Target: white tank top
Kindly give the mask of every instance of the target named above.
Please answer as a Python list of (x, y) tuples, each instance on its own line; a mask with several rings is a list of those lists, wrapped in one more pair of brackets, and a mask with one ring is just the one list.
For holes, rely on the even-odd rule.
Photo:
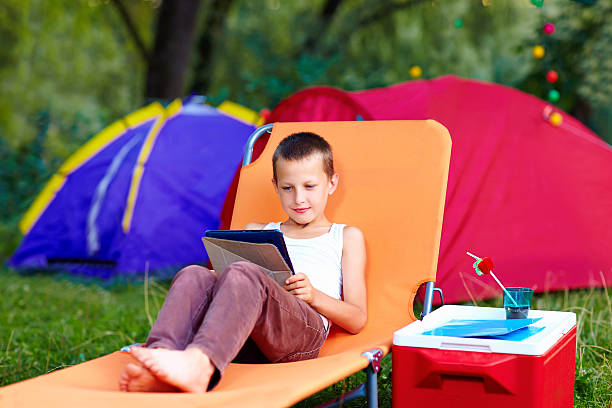
[[(296, 273), (304, 273), (315, 288), (335, 299), (341, 299), (342, 289), (342, 264), (343, 234), (344, 224), (332, 224), (330, 230), (325, 234), (312, 238), (296, 239), (284, 236), (290, 258)], [(263, 229), (280, 229), (281, 222), (267, 223)], [(328, 326), (328, 320), (322, 316), (326, 329)]]

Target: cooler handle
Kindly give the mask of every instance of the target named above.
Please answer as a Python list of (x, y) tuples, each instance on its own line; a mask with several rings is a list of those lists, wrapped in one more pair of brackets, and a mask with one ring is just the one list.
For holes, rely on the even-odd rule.
[(512, 356), (506, 356), (490, 361), (493, 356), (487, 354), (488, 362), (476, 361), (472, 362), (468, 361), (451, 362), (429, 361), (432, 365), (419, 383), (419, 387), (426, 388), (442, 389), (446, 383), (461, 382), (464, 386), (468, 383), (481, 383), (485, 391), (489, 393), (504, 394), (515, 394), (505, 382), (503, 372), (505, 363), (512, 360)]

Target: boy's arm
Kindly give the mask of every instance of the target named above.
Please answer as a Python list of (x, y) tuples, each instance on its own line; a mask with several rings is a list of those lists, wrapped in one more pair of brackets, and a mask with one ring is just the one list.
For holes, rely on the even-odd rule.
[(314, 288), (303, 274), (297, 274), (288, 279), (289, 284), (284, 287), (308, 303), (316, 310), (341, 327), (354, 334), (360, 332), (365, 325), (367, 318), (367, 307), (365, 277), (365, 269), (366, 257), (365, 244), (362, 232), (358, 228), (346, 226), (344, 230), (343, 239), (342, 269), (343, 283), (343, 300), (335, 299)]

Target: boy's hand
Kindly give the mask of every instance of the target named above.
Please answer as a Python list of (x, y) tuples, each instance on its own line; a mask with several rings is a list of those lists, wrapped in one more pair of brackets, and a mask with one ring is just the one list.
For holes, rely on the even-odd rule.
[(296, 296), (312, 306), (314, 301), (315, 294), (315, 290), (306, 275), (302, 273), (297, 273), (286, 280), (284, 288), (292, 294)]

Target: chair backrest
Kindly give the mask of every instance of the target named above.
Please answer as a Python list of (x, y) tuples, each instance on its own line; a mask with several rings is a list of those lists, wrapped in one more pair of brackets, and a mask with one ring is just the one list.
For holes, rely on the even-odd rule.
[[(426, 281), (435, 281), (451, 146), (451, 141), (447, 129), (433, 120), (421, 121), (375, 121), (276, 123), (265, 149), (256, 161), (242, 168), (232, 220), (232, 229), (242, 228), (249, 222), (262, 222), (279, 221), (286, 219), (272, 185), (272, 154), (281, 140), (292, 133), (307, 131), (322, 135), (333, 148), (335, 170), (339, 173), (339, 187), (329, 200), (326, 215), (333, 222), (357, 226), (363, 231), (366, 240), (367, 254), (366, 274), (368, 301), (368, 322), (364, 331), (357, 336), (348, 336), (340, 330), (333, 332), (330, 337), (347, 338), (350, 344), (371, 333), (385, 330), (385, 336), (415, 319), (412, 308), (413, 300), (419, 286)], [(346, 345), (335, 346), (328, 340), (322, 354), (332, 354)]]

